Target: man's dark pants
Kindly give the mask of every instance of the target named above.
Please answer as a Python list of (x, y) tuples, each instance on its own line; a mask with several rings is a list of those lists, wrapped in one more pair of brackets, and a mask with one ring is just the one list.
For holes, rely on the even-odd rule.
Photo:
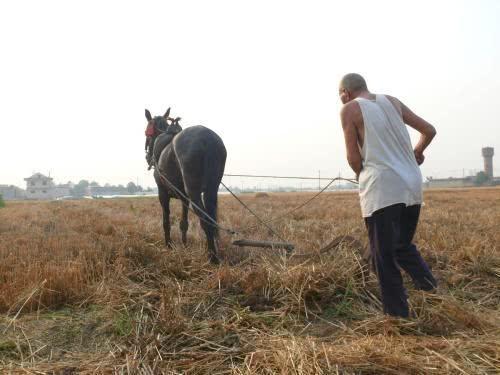
[(380, 283), (384, 312), (390, 315), (404, 317), (409, 317), (409, 310), (406, 292), (404, 288), (400, 268), (406, 271), (412, 279), (417, 289), (430, 291), (435, 288), (437, 284), (428, 266), (421, 256), (416, 247), (412, 242), (416, 229), (420, 212), (420, 205), (408, 206), (401, 204), (395, 204), (376, 211), (369, 217), (365, 218), (365, 222), (368, 232), (373, 264)]

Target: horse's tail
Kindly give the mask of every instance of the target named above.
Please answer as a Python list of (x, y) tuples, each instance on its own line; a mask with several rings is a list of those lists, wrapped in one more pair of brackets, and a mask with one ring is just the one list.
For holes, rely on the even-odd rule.
[[(218, 142), (213, 142), (212, 147), (209, 147), (204, 157), (204, 182), (203, 201), (207, 214), (215, 220), (217, 220), (217, 211), (218, 191), (224, 172), (226, 157), (226, 150), (221, 140)], [(212, 227), (216, 236), (218, 235), (218, 231), (216, 227)]]

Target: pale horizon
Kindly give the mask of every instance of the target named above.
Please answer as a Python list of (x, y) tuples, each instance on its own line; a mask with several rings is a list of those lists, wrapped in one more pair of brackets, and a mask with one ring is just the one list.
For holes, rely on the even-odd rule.
[[(222, 138), (228, 151), (226, 173), (245, 174), (307, 176), (353, 176), (346, 160), (343, 135), (339, 119), (338, 81), (347, 72), (357, 72), (365, 76), (371, 92), (394, 95), (437, 128), (438, 135), (426, 154), (421, 174), (438, 178), (467, 175), (483, 169), (481, 147), (495, 147), (494, 174), (500, 176), (500, 132), (499, 128), (500, 52), (500, 3), (495, 1), (464, 1), (420, 2), (382, 1), (375, 3), (257, 1), (248, 3), (226, 1), (108, 2), (21, 1), (0, 4), (0, 24), (2, 55), (0, 62), (0, 121), (2, 132), (0, 183), (25, 187), (24, 178), (35, 172), (51, 175), (58, 184), (82, 179), (118, 185), (133, 181), (144, 187), (156, 186), (144, 158), (145, 107), (158, 116), (172, 106), (172, 115), (182, 117), (181, 126), (202, 124), (216, 131)], [(226, 183), (237, 185), (239, 180), (225, 178)]]

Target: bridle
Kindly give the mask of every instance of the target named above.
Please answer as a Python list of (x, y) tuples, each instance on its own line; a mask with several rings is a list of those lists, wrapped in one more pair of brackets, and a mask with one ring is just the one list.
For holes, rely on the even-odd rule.
[[(167, 124), (167, 126), (165, 130), (158, 129), (157, 125), (156, 127), (156, 122), (154, 118), (148, 121), (148, 122), (145, 133), (146, 137), (156, 137), (161, 134), (165, 132), (168, 132), (169, 127), (175, 123), (176, 121), (177, 120), (171, 117), (167, 117), (165, 120)], [(170, 120), (170, 125), (169, 123)]]
[(149, 165), (148, 170), (149, 170), (154, 166), (156, 169), (156, 164), (153, 153), (153, 149), (156, 139), (162, 134), (171, 134), (173, 139), (176, 135), (182, 131), (181, 127), (178, 123), (181, 119), (180, 117), (174, 118), (167, 116), (165, 120), (167, 126), (164, 130), (158, 128), (157, 123), (154, 118), (148, 121), (145, 133), (146, 137), (145, 147), (146, 157)]

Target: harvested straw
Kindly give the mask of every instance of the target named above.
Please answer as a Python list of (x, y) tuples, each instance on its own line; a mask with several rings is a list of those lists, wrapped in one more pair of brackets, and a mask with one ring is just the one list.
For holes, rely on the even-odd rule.
[[(414, 291), (409, 284), (412, 320), (389, 319), (381, 314), (377, 283), (373, 275), (368, 275), (360, 253), (363, 248), (364, 229), (358, 216), (356, 196), (348, 194), (326, 194), (306, 212), (296, 211), (289, 220), (276, 225), (281, 234), (296, 245), (300, 253), (291, 257), (263, 250), (245, 250), (229, 247), (230, 239), (222, 238), (224, 264), (216, 268), (207, 262), (202, 232), (197, 223), (191, 223), (187, 249), (179, 245), (177, 231), (173, 230), (175, 249), (163, 249), (159, 205), (152, 199), (81, 202), (13, 204), (0, 211), (0, 308), (5, 314), (0, 322), (0, 373), (39, 373), (248, 374), (356, 374), (360, 373), (413, 374), (431, 373), (481, 374), (498, 373), (500, 366), (499, 295), (498, 286), (499, 233), (494, 225), (500, 218), (496, 189), (470, 192), (434, 192), (426, 198), (428, 204), (423, 210), (417, 241), (441, 282), (437, 295)], [(245, 197), (252, 208), (270, 217), (278, 215), (303, 200), (303, 196), (274, 194), (266, 201)], [(229, 226), (248, 226), (253, 220), (228, 199), (221, 199), (220, 220)], [(256, 229), (248, 236), (265, 240), (268, 234)], [(178, 217), (179, 207), (175, 205), (172, 217)], [(316, 251), (329, 242), (328, 250)]]

